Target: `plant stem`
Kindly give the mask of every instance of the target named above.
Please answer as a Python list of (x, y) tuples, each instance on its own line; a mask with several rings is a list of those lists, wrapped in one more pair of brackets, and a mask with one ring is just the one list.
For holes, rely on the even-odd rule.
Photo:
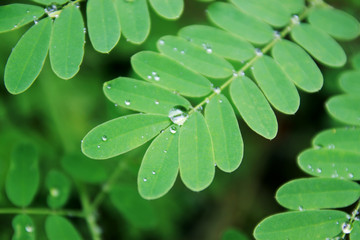
[[(357, 215), (358, 215), (360, 208), (360, 200), (358, 200), (358, 202), (355, 208), (352, 212), (352, 215), (351, 216), (348, 225), (349, 223), (352, 229), (353, 226), (353, 222), (354, 224)], [(346, 233), (342, 233), (341, 238), (341, 239), (345, 239), (346, 235), (347, 235)]]
[(66, 216), (71, 217), (77, 217), (81, 218), (85, 216), (84, 215), (81, 211), (65, 209), (58, 210), (54, 210), (46, 208), (2, 208), (4, 209), (0, 209), (0, 214), (20, 214), (39, 215), (51, 215), (53, 214)]

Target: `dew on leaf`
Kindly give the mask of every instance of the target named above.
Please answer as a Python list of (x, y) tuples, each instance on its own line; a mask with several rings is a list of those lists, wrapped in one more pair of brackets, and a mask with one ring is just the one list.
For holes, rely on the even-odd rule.
[(59, 195), (59, 190), (56, 188), (51, 188), (50, 191), (50, 195), (53, 197), (58, 197)]
[(160, 77), (158, 76), (154, 76), (154, 80), (156, 81), (160, 81)]
[(168, 116), (172, 122), (176, 124), (177, 125), (183, 125), (187, 119), (188, 118), (188, 114), (186, 113), (186, 109), (182, 106), (176, 106), (170, 110)]
[(147, 77), (148, 79), (152, 79), (152, 76), (148, 75)]
[(111, 89), (111, 84), (106, 84), (106, 88), (109, 89)]
[(152, 174), (155, 175), (157, 173), (154, 171), (152, 171)]
[(221, 89), (219, 87), (215, 87), (213, 90), (216, 94), (220, 94), (221, 93)]
[(298, 25), (296, 24), (300, 24), (300, 20), (298, 15), (293, 15), (293, 18), (292, 16), (291, 21), (292, 23)]
[(28, 225), (25, 227), (26, 232), (30, 232), (29, 233), (33, 232), (33, 230), (34, 230), (32, 226)]
[(315, 170), (319, 173), (323, 172), (322, 171), (320, 168), (318, 168)]
[(352, 230), (352, 229), (351, 225), (345, 222), (342, 224), (342, 232), (346, 234), (350, 234)]
[(147, 182), (147, 178), (143, 178), (143, 181), (146, 182)]
[(125, 105), (129, 106), (131, 104), (130, 100), (125, 100), (124, 104), (125, 102)]
[(177, 133), (176, 132), (176, 127), (175, 126), (171, 126), (170, 128), (170, 132), (173, 134)]
[(334, 144), (330, 144), (329, 146), (328, 144), (328, 149), (335, 149), (335, 145)]
[(264, 53), (260, 50), (262, 49), (256, 48), (255, 50), (255, 54), (258, 56), (262, 56), (263, 54)]
[(355, 176), (351, 173), (348, 174), (349, 178), (353, 178)]
[(279, 39), (281, 36), (279, 31), (274, 31), (274, 37), (277, 39)]
[(105, 135), (102, 136), (102, 141), (107, 141), (107, 136)]
[(155, 100), (155, 104), (158, 105), (159, 103), (159, 101), (157, 100)]
[(303, 211), (303, 209), (304, 211), (303, 206), (299, 205), (301, 206), (298, 207), (299, 211)]
[(98, 150), (101, 146), (99, 145), (97, 145)]
[(165, 43), (165, 41), (161, 39), (160, 38), (159, 43), (160, 45), (164, 45)]

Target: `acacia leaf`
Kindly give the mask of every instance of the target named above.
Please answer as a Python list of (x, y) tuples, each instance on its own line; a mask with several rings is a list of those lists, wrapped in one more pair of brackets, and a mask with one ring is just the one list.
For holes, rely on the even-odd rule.
[(52, 31), (52, 23), (49, 17), (38, 22), (38, 24), (33, 25), (21, 38), (11, 53), (5, 68), (4, 77), (5, 85), (8, 91), (13, 94), (18, 94), (23, 92), (31, 86), (39, 74), (44, 64), (47, 54), (49, 48), (51, 31)]
[(62, 208), (60, 207), (64, 206), (68, 199), (71, 191), (71, 183), (67, 176), (62, 173), (62, 172), (55, 170), (51, 170), (47, 175), (45, 181), (47, 189), (49, 192), (49, 194), (47, 198), (47, 203), (50, 208), (55, 209)]
[(6, 178), (5, 187), (6, 193), (10, 201), (15, 205), (19, 207), (25, 207), (30, 205), (37, 192), (39, 185), (39, 175), (38, 158), (38, 154), (35, 146), (29, 143), (23, 143), (16, 146), (11, 156), (11, 160), (9, 170)]
[(235, 34), (255, 44), (265, 44), (273, 39), (273, 31), (271, 27), (267, 24), (251, 16), (244, 13), (239, 10), (234, 6), (228, 3), (220, 2), (215, 2), (210, 5), (207, 10), (207, 14), (211, 21), (213, 22), (221, 28), (227, 31)]
[(26, 24), (31, 22), (39, 18), (43, 15), (44, 15), (44, 10), (42, 7), (31, 5), (26, 4), (14, 3), (15, 4), (11, 4), (0, 6), (0, 33), (9, 31), (17, 29), (25, 25)]
[(350, 94), (357, 95), (360, 93), (360, 71), (358, 70), (354, 70), (352, 71), (348, 71), (342, 74), (341, 75), (339, 80), (340, 84), (340, 86), (345, 92)]
[(76, 229), (72, 224), (70, 221), (63, 217), (55, 215), (50, 215), (46, 218), (45, 223), (45, 231), (47, 236), (49, 240), (62, 240), (66, 239), (77, 240), (81, 240), (82, 238), (81, 236)]
[(300, 98), (295, 86), (294, 85), (285, 74), (277, 63), (271, 57), (264, 55), (256, 61), (253, 67), (252, 72), (260, 88), (269, 101), (275, 108), (281, 112), (288, 114), (294, 114), (298, 110), (300, 103)]
[(31, 0), (31, 1), (44, 5), (49, 5), (55, 3), (60, 4), (60, 5), (64, 4), (70, 0)]
[(358, 95), (350, 95), (344, 94), (346, 95), (340, 95), (332, 97), (326, 102), (326, 108), (330, 115), (336, 119), (342, 122), (353, 125), (360, 125), (360, 110), (359, 106), (360, 100), (360, 96)]
[(156, 85), (178, 92), (184, 96), (197, 97), (203, 96), (207, 94), (211, 91), (211, 82), (203, 76), (188, 69), (174, 60), (164, 55), (154, 52), (146, 51), (142, 51), (137, 53), (131, 57), (131, 63), (135, 72), (144, 79)]
[(289, 209), (296, 210), (320, 209), (323, 208), (339, 208), (346, 207), (354, 203), (360, 196), (360, 186), (354, 182), (341, 179), (323, 178), (304, 178), (290, 181), (280, 187), (277, 191), (275, 197), (279, 204)]
[(234, 79), (230, 87), (230, 94), (233, 101), (241, 116), (249, 127), (254, 131), (260, 135), (268, 139), (272, 139), (276, 136), (278, 128), (277, 120), (275, 115), (273, 111), (265, 97), (257, 86), (248, 77), (244, 77)]
[(182, 0), (149, 0), (150, 3), (153, 9), (161, 16), (168, 19), (175, 19), (179, 18), (183, 11), (184, 7), (184, 1)]
[(173, 125), (156, 137), (147, 150), (143, 158), (138, 175), (138, 189), (141, 196), (146, 199), (153, 199), (158, 198), (166, 194), (174, 184), (177, 176), (179, 167), (178, 152), (178, 148), (179, 130), (177, 126)]
[(200, 191), (208, 187), (214, 178), (215, 171), (214, 162), (214, 156), (211, 137), (205, 120), (202, 114), (198, 112), (194, 112), (180, 129), (179, 146), (179, 157), (180, 175), (182, 180), (187, 187), (193, 191)]
[(287, 0), (285, 1), (281, 0), (277, 0), (288, 12), (294, 14), (299, 13), (304, 9), (305, 5), (305, 0)]
[(54, 23), (50, 46), (50, 58), (51, 66), (55, 74), (59, 77), (65, 79), (70, 79), (79, 71), (80, 65), (83, 59), (84, 51), (85, 34), (84, 33), (84, 24), (82, 16), (80, 10), (75, 5), (71, 4), (63, 9), (58, 18), (56, 18)]
[(90, 158), (99, 159), (105, 159), (113, 157), (129, 151), (142, 145), (160, 133), (160, 131), (170, 125), (170, 119), (166, 116), (147, 114), (132, 114), (134, 115), (124, 116), (111, 120), (99, 125), (93, 129), (85, 136), (81, 146), (84, 154)]
[(204, 49), (197, 46), (182, 38), (168, 35), (163, 37), (158, 41), (157, 46), (160, 52), (182, 64), (190, 69), (203, 75), (208, 77), (217, 78), (224, 78), (230, 76), (233, 72), (233, 66), (228, 62), (219, 56), (212, 54), (212, 49), (208, 48)]
[(103, 53), (107, 53), (111, 51), (115, 46), (118, 42), (120, 38), (121, 30), (120, 24), (117, 12), (114, 5), (113, 1), (93, 0), (88, 0), (86, 8), (87, 23), (90, 40), (95, 50)]
[(210, 133), (212, 141), (214, 153), (214, 157), (216, 165), (222, 170), (226, 172), (231, 172), (237, 169), (242, 161), (243, 153), (243, 142), (237, 120), (233, 109), (229, 101), (224, 95), (220, 94), (213, 97), (207, 105), (205, 109), (205, 117)]
[(320, 70), (316, 64), (312, 59), (302, 48), (295, 44), (287, 40), (281, 40), (273, 47), (272, 51), (272, 55), (275, 60), (279, 65), (289, 79), (293, 81), (299, 88), (307, 92), (315, 92), (320, 90), (323, 84), (323, 78), (322, 74)]
[(27, 215), (23, 214), (19, 214), (14, 217), (12, 221), (12, 226), (14, 230), (14, 233), (12, 237), (12, 240), (35, 240), (36, 238), (36, 229), (33, 220)]

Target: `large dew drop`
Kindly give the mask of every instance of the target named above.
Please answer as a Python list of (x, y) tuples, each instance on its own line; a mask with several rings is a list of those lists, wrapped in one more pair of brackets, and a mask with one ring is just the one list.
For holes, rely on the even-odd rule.
[(173, 123), (180, 126), (184, 124), (188, 117), (188, 113), (187, 115), (186, 110), (183, 106), (176, 106), (170, 110), (168, 116)]

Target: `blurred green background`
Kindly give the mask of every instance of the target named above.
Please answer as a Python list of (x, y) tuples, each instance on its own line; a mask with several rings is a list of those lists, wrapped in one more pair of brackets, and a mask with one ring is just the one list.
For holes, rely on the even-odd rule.
[[(274, 198), (275, 191), (280, 185), (293, 178), (305, 176), (296, 165), (296, 157), (299, 152), (310, 145), (310, 141), (316, 132), (337, 124), (328, 119), (324, 110), (324, 103), (327, 98), (337, 92), (337, 76), (343, 69), (330, 69), (321, 67), (325, 77), (325, 87), (319, 92), (311, 95), (301, 92), (301, 108), (294, 117), (278, 114), (279, 130), (277, 137), (271, 141), (266, 140), (255, 134), (239, 119), (241, 129), (245, 145), (245, 153), (243, 161), (239, 169), (230, 174), (219, 171), (210, 187), (199, 193), (190, 192), (178, 179), (172, 190), (165, 197), (149, 202), (155, 210), (155, 215), (144, 216), (145, 220), (152, 223), (145, 227), (136, 226), (116, 210), (107, 197), (98, 211), (98, 223), (101, 227), (103, 239), (220, 239), (222, 233), (230, 227), (240, 230), (251, 238), (252, 232), (257, 223), (266, 216), (283, 210), (276, 202)], [(69, 155), (81, 155), (80, 142), (87, 132), (99, 124), (116, 117), (130, 113), (129, 111), (116, 106), (105, 98), (102, 91), (103, 83), (119, 76), (135, 76), (130, 67), (129, 58), (135, 53), (144, 49), (154, 50), (156, 40), (161, 36), (176, 33), (180, 27), (192, 24), (207, 23), (205, 12), (207, 4), (188, 0), (185, 4), (185, 10), (179, 21), (166, 21), (151, 13), (151, 32), (147, 41), (139, 46), (129, 44), (123, 37), (111, 54), (100, 54), (93, 49), (88, 38), (85, 48), (85, 56), (80, 71), (72, 80), (61, 80), (52, 72), (48, 59), (42, 72), (31, 88), (24, 93), (15, 96), (8, 93), (4, 87), (3, 78), (5, 65), (11, 50), (28, 26), (11, 32), (0, 34), (0, 208), (13, 207), (6, 197), (4, 189), (4, 180), (8, 170), (10, 155), (15, 145), (24, 141), (30, 141), (36, 144), (40, 153), (41, 187), (31, 207), (46, 207), (47, 192), (43, 180), (50, 169), (57, 169), (64, 172), (60, 163), (62, 158)], [(135, 190), (137, 173), (146, 145), (121, 156), (100, 162), (106, 167), (109, 174), (119, 161), (124, 162), (126, 166), (117, 180), (117, 184), (130, 184)], [(333, 0), (328, 2), (360, 19), (360, 0)], [(14, 215), (0, 215), (0, 239), (10, 239), (13, 232), (11, 221)], [(360, 40), (342, 43), (349, 59), (360, 50)], [(91, 238), (84, 220), (70, 218), (86, 240)], [(80, 209), (78, 191), (73, 186), (73, 192), (65, 208)], [(35, 216), (39, 239), (45, 239), (43, 227), (45, 216)], [(87, 184), (86, 188), (92, 198), (101, 188), (101, 184)], [(0, 5), (7, 4), (11, 1), (1, 1)], [(350, 60), (345, 68), (351, 68)]]

